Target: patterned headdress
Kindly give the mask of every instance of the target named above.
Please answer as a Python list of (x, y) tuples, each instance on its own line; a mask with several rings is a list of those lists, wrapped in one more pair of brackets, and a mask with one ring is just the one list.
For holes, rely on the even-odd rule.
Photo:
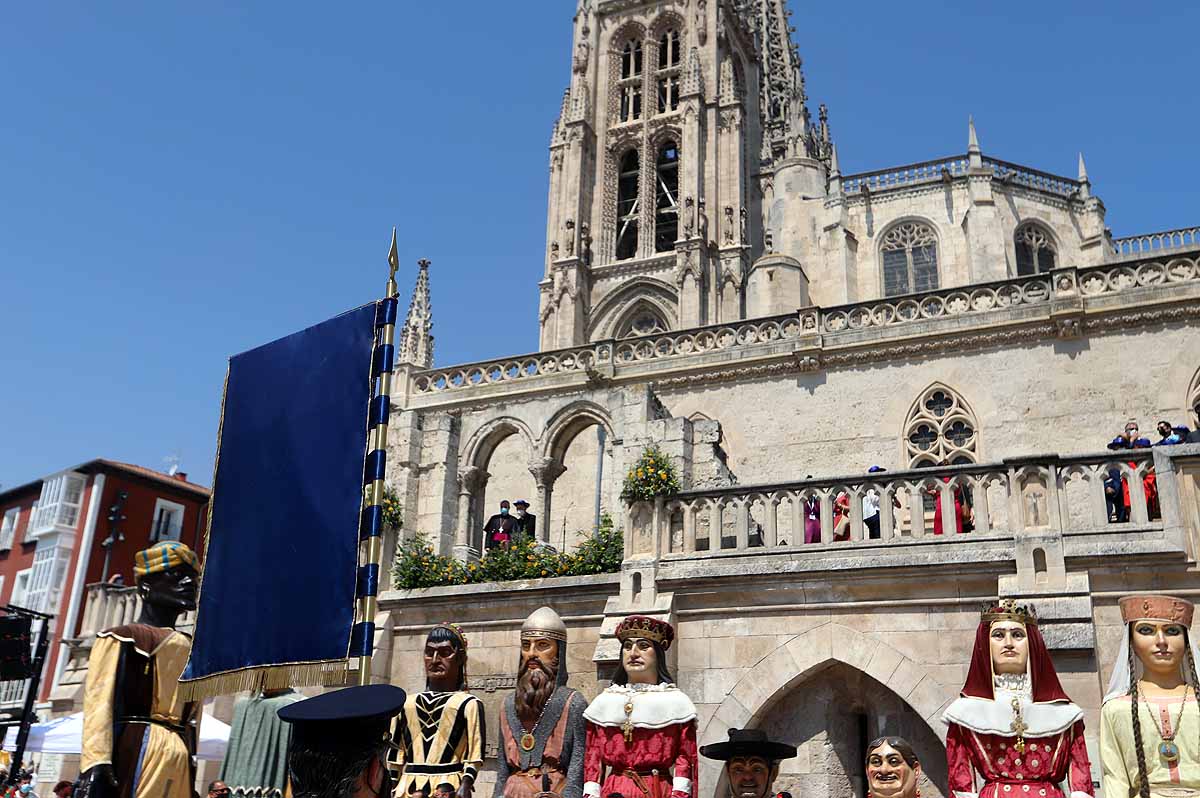
[(1031, 604), (1020, 604), (1012, 599), (1003, 599), (997, 602), (990, 602), (984, 607), (981, 617), (981, 621), (989, 624), (996, 621), (1014, 621), (1027, 626), (1036, 625), (1038, 621), (1035, 607)]
[(674, 632), (672, 626), (666, 622), (642, 615), (629, 615), (618, 626), (615, 633), (617, 638), (623, 642), (631, 638), (644, 638), (660, 644), (664, 650), (669, 649), (674, 637)]
[(1122, 597), (1119, 601), (1123, 622), (1128, 623), (1138, 620), (1151, 620), (1169, 623), (1178, 623), (1190, 629), (1194, 613), (1194, 605), (1189, 601), (1176, 597), (1160, 595)]
[(134, 573), (137, 580), (149, 575), (163, 572), (182, 565), (190, 566), (195, 571), (199, 571), (198, 557), (194, 551), (186, 545), (177, 541), (163, 541), (137, 553), (135, 557)]
[(458, 624), (449, 621), (445, 621), (438, 624), (435, 628), (445, 628), (457, 639), (462, 649), (466, 651), (468, 647), (468, 641), (466, 635)]

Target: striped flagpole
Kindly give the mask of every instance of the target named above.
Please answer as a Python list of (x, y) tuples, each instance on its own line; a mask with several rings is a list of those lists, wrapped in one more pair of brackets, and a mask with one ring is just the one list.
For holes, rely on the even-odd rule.
[(358, 685), (365, 685), (370, 683), (377, 602), (382, 564), (384, 481), (391, 385), (394, 356), (394, 338), (397, 313), (397, 286), (395, 275), (399, 264), (396, 231), (394, 227), (388, 259), (389, 275), (384, 299), (377, 303), (375, 322), (375, 344), (372, 361), (372, 397), (369, 408), (367, 451), (364, 472), (364, 507), (361, 515), (359, 533), (359, 567), (356, 592), (357, 606), (357, 620), (352, 633), (350, 655), (358, 658)]

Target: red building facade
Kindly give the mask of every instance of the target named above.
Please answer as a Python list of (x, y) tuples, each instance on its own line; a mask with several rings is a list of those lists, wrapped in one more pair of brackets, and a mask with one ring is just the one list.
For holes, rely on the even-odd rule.
[[(132, 586), (135, 553), (160, 540), (181, 540), (202, 555), (201, 544), (209, 500), (209, 489), (186, 481), (186, 474), (169, 475), (138, 466), (99, 458), (0, 493), (0, 605), (15, 605), (55, 615), (50, 623), (52, 634), (38, 699), (44, 702), (56, 685), (65, 663), (64, 640), (78, 635), (82, 617), (85, 585), (114, 579)], [(23, 682), (0, 683), (0, 706), (12, 707), (23, 699)]]

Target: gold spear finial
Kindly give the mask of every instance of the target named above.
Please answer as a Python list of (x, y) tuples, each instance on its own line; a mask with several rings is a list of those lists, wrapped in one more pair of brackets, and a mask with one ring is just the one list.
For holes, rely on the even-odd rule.
[(389, 275), (387, 287), (387, 296), (390, 297), (397, 295), (397, 287), (395, 279), (395, 275), (399, 265), (397, 238), (397, 230), (394, 225), (393, 229), (390, 248), (388, 256), (389, 270)]

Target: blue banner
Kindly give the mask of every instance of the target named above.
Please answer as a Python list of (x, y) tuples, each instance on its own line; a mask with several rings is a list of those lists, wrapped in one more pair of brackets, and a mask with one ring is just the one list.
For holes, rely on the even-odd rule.
[(274, 686), (333, 683), (343, 678), (353, 622), (358, 564), (357, 552), (371, 393), (377, 303), (372, 303), (230, 359), (219, 434), (218, 451), (193, 648), (181, 681), (185, 693), (195, 698)]

